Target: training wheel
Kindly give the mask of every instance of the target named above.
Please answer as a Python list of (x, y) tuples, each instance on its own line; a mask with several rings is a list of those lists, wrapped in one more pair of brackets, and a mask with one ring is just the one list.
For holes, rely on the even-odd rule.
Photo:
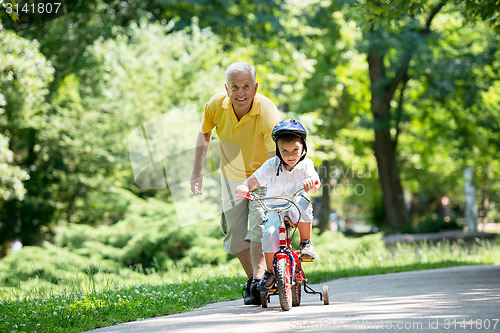
[(323, 288), (323, 293), (322, 293), (324, 305), (329, 305), (329, 289), (327, 285), (324, 285)]
[(268, 296), (267, 292), (260, 291), (260, 296), (262, 308), (267, 308), (268, 306)]

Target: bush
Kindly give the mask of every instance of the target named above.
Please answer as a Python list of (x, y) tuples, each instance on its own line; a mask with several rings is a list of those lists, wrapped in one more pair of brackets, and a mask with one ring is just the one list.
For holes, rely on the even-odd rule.
[(455, 219), (451, 218), (448, 223), (445, 220), (445, 216), (441, 215), (427, 215), (421, 219), (419, 224), (415, 231), (418, 233), (430, 233), (443, 231), (450, 230), (460, 230), (462, 229), (458, 224)]
[[(145, 200), (138, 198), (126, 191), (120, 191), (122, 196), (128, 203), (123, 219), (112, 225), (95, 226), (72, 224), (57, 228), (55, 238), (57, 244), (44, 243), (42, 247), (24, 247), (19, 253), (10, 253), (0, 261), (0, 285), (7, 287), (23, 286), (29, 290), (32, 285), (42, 286), (46, 289), (50, 286), (67, 285), (71, 286), (88, 285), (89, 279), (99, 278), (114, 280), (118, 274), (122, 279), (126, 276), (141, 280), (139, 273), (161, 271), (188, 271), (193, 268), (208, 265), (218, 265), (227, 263), (228, 257), (223, 248), (220, 228), (217, 220), (203, 221), (203, 229), (198, 225), (180, 227), (173, 204), (160, 201), (152, 198)], [(206, 211), (210, 208), (202, 204), (195, 209)]]
[(10, 253), (0, 261), (0, 285), (14, 287), (20, 285), (29, 280), (35, 280), (44, 281), (53, 284), (66, 284), (82, 274), (89, 274), (89, 272), (116, 273), (120, 272), (120, 265), (116, 262), (109, 260), (104, 260), (93, 257), (87, 257), (71, 252), (67, 249), (61, 248), (52, 244), (45, 242), (42, 247), (27, 246), (17, 253)]
[[(221, 234), (216, 222), (201, 229), (198, 225), (181, 227), (178, 222), (173, 204), (168, 204), (153, 198), (145, 200), (134, 197), (129, 199), (129, 205), (124, 213), (124, 219), (112, 225), (96, 227), (72, 224), (58, 230), (56, 237), (57, 244), (83, 256), (115, 260), (126, 266), (154, 267), (164, 269), (171, 266), (170, 260), (183, 260), (183, 264), (190, 267), (210, 263), (222, 263), (226, 261), (227, 256), (222, 248)], [(214, 238), (214, 228), (219, 236)], [(200, 211), (207, 207), (198, 207)]]

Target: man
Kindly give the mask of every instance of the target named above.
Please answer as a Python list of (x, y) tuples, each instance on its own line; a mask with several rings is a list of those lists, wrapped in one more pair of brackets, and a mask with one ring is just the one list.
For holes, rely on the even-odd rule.
[[(258, 85), (254, 66), (243, 62), (238, 62), (230, 65), (225, 72), (225, 91), (213, 96), (205, 106), (204, 116), (198, 136), (195, 160), (190, 182), (192, 192), (198, 196), (202, 192), (202, 168), (212, 136), (214, 126), (221, 143), (221, 160), (222, 206), (221, 227), (225, 235), (224, 244), (226, 252), (237, 256), (248, 278), (244, 299), (245, 304), (260, 305), (260, 298), (256, 286), (265, 271), (265, 263), (261, 245), (262, 233), (261, 224), (264, 218), (264, 212), (258, 204), (234, 196), (235, 189), (269, 158), (275, 156), (275, 146), (272, 136), (272, 130), (280, 119), (279, 112), (273, 102), (257, 92)], [(254, 191), (264, 196), (266, 192), (265, 187), (257, 187)]]

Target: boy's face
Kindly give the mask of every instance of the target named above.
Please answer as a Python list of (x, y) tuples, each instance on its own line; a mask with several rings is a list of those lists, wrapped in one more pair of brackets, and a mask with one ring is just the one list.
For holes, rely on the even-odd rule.
[(283, 160), (288, 166), (293, 167), (297, 164), (301, 157), (302, 153), (303, 145), (300, 138), (298, 138), (288, 142), (278, 138), (278, 148), (280, 153)]

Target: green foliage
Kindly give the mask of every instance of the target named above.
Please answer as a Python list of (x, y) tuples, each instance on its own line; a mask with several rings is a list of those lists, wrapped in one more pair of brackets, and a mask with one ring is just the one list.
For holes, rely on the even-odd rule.
[[(498, 81), (493, 73), (498, 72), (498, 38), (492, 25), (499, 11), (492, 0), (480, 6), (458, 2), (441, 2), (437, 1), (419, 2), (314, 1), (307, 13), (313, 18), (309, 24), (317, 29), (304, 47), (308, 56), (316, 60), (312, 76), (305, 81), (304, 99), (291, 110), (299, 112), (312, 112), (317, 119), (315, 126), (321, 138), (314, 149), (324, 151), (317, 155), (329, 159), (341, 169), (360, 167), (350, 156), (352, 150), (365, 169), (375, 167), (372, 147), (375, 138), (368, 130), (382, 130), (389, 134), (396, 153), (395, 165), (399, 171), (405, 193), (412, 193), (419, 207), (412, 207), (414, 221), (427, 209), (435, 197), (454, 193), (453, 203), (463, 203), (462, 169), (467, 165), (477, 165), (477, 184), (491, 194), (496, 193), (492, 179), (498, 175), (491, 167), (498, 164), (496, 135), (500, 109), (496, 95)], [(364, 197), (337, 198), (342, 210), (348, 211), (352, 202), (365, 210), (366, 203), (373, 202), (375, 208), (381, 197), (378, 191), (370, 191), (370, 201)], [(367, 57), (370, 47), (377, 51), (373, 54), (384, 58), (380, 63), (381, 77), (370, 85)], [(372, 118), (370, 99), (377, 95), (387, 108), (387, 115), (380, 120)], [(373, 180), (362, 180), (368, 190)], [(349, 180), (336, 178), (339, 184)], [(379, 215), (379, 225), (386, 219)], [(475, 24), (469, 24), (473, 15)]]
[[(0, 124), (2, 131), (8, 130), (13, 137), (19, 131), (38, 128), (45, 106), (45, 97), (49, 91), (47, 89), (52, 77), (54, 70), (52, 66), (40, 52), (40, 46), (38, 42), (21, 38), (17, 34), (5, 30), (0, 24), (0, 70), (3, 74), (0, 78), (0, 89), (2, 96), (0, 104)], [(15, 145), (19, 150), (27, 144), (25, 139)]]
[[(208, 29), (200, 30), (196, 24), (191, 25), (190, 33), (183, 31), (171, 32), (173, 25), (150, 24), (143, 22), (134, 24), (124, 30), (124, 34), (114, 39), (96, 41), (90, 53), (95, 62), (94, 67), (80, 70), (85, 82), (84, 91), (95, 94), (88, 103), (114, 115), (123, 114), (131, 115), (122, 128), (131, 130), (132, 124), (137, 125), (137, 120), (147, 120), (167, 112), (176, 107), (194, 104), (200, 107), (215, 93), (223, 89), (223, 72), (220, 66), (220, 48), (218, 38)], [(96, 73), (100, 74), (96, 83)]]
[[(0, 24), (0, 90), (0, 150), (1, 180), (0, 191), (2, 195), (0, 202), (0, 243), (13, 238), (22, 234), (23, 229), (35, 233), (37, 220), (25, 220), (21, 223), (14, 212), (18, 206), (34, 207), (28, 203), (33, 199), (29, 197), (31, 185), (35, 180), (31, 171), (36, 169), (35, 158), (36, 152), (42, 148), (36, 145), (36, 133), (41, 128), (47, 111), (45, 98), (48, 93), (48, 87), (53, 75), (53, 68), (39, 50), (38, 42), (24, 39), (9, 31), (4, 30)], [(43, 208), (38, 206), (39, 218), (44, 215)], [(25, 197), (25, 201), (9, 200)]]
[(39, 282), (46, 286), (53, 285), (60, 285), (68, 286), (76, 280), (75, 276), (81, 277), (89, 272), (89, 268), (94, 267), (102, 273), (110, 273), (119, 274), (121, 269), (118, 263), (110, 260), (97, 260), (97, 258), (91, 258), (82, 256), (65, 248), (58, 247), (45, 241), (42, 247), (33, 247), (29, 246), (25, 247), (18, 253), (9, 255), (2, 259), (1, 263), (2, 271), (0, 275), (0, 282), (3, 287), (21, 287), (28, 292), (34, 281)]
[(422, 218), (419, 223), (416, 231), (419, 233), (428, 233), (444, 231), (451, 230), (461, 230), (462, 228), (457, 223), (456, 219), (451, 218), (449, 221), (446, 221), (445, 216), (441, 215), (427, 215)]
[[(92, 226), (72, 223), (66, 226), (60, 226), (55, 232), (56, 245), (46, 242), (40, 247), (24, 246), (20, 252), (15, 253), (11, 252), (0, 261), (0, 284), (2, 288), (23, 290), (23, 295), (31, 295), (41, 290), (57, 292), (63, 289), (76, 289), (95, 290), (95, 283), (101, 288), (114, 284), (119, 280), (124, 283), (147, 280), (145, 273), (161, 281), (166, 277), (175, 280), (177, 276), (181, 276), (198, 271), (203, 274), (205, 265), (220, 266), (228, 263), (228, 257), (223, 248), (221, 235), (217, 221), (202, 221), (203, 225), (180, 226), (177, 220), (173, 204), (167, 204), (152, 198), (145, 200), (136, 197), (128, 191), (120, 190), (115, 193), (126, 206), (122, 220), (111, 225)], [(209, 205), (200, 205), (199, 210), (210, 211)]]
[[(172, 26), (142, 23), (121, 29), (128, 34), (112, 40), (98, 40), (86, 52), (87, 66), (58, 80), (51, 87), (50, 104), (43, 103), (52, 69), (39, 53), (37, 43), (21, 39), (12, 32), (2, 31), (6, 61), (0, 66), (10, 73), (10, 66), (20, 72), (2, 79), (2, 92), (6, 102), (2, 103), (1, 128), (9, 131), (11, 149), (16, 157), (14, 165), (29, 170), (30, 180), (25, 183), (27, 194), (24, 202), (8, 203), (2, 211), (10, 229), (2, 233), (2, 241), (14, 238), (14, 231), (20, 235), (24, 244), (33, 244), (50, 235), (52, 225), (70, 223), (109, 224), (118, 221), (123, 215), (124, 206), (111, 189), (117, 186), (137, 189), (132, 178), (127, 143), (128, 134), (143, 122), (168, 112), (180, 106), (193, 105), (198, 111), (213, 93), (223, 90), (223, 76), (220, 66), (220, 50), (218, 38), (207, 29), (201, 31), (194, 23), (188, 31), (171, 32)], [(177, 116), (179, 129), (192, 120)], [(173, 147), (183, 138), (176, 136), (171, 138)], [(42, 226), (50, 226), (46, 233), (39, 232)]]
[[(23, 183), (23, 181), (29, 179), (28, 173), (17, 166), (12, 165), (14, 158), (14, 154), (9, 148), (9, 138), (0, 133), (0, 198), (3, 200), (17, 199), (22, 200), (26, 193)], [(0, 93), (0, 99), (2, 97)]]
[[(85, 225), (73, 224), (60, 228), (56, 234), (56, 241), (59, 246), (84, 256), (102, 259), (111, 259), (126, 266), (146, 268), (153, 267), (157, 270), (168, 270), (174, 267), (193, 267), (205, 264), (220, 264), (226, 262), (227, 256), (222, 247), (220, 238), (211, 238), (211, 234), (217, 226), (213, 224), (201, 229), (197, 225), (180, 227), (173, 204), (166, 204), (153, 198), (145, 200), (134, 198), (129, 192), (119, 190), (118, 194), (124, 197), (127, 202), (127, 207), (122, 220), (112, 225), (103, 225), (96, 227)], [(209, 208), (209, 204), (197, 208), (201, 210)]]

